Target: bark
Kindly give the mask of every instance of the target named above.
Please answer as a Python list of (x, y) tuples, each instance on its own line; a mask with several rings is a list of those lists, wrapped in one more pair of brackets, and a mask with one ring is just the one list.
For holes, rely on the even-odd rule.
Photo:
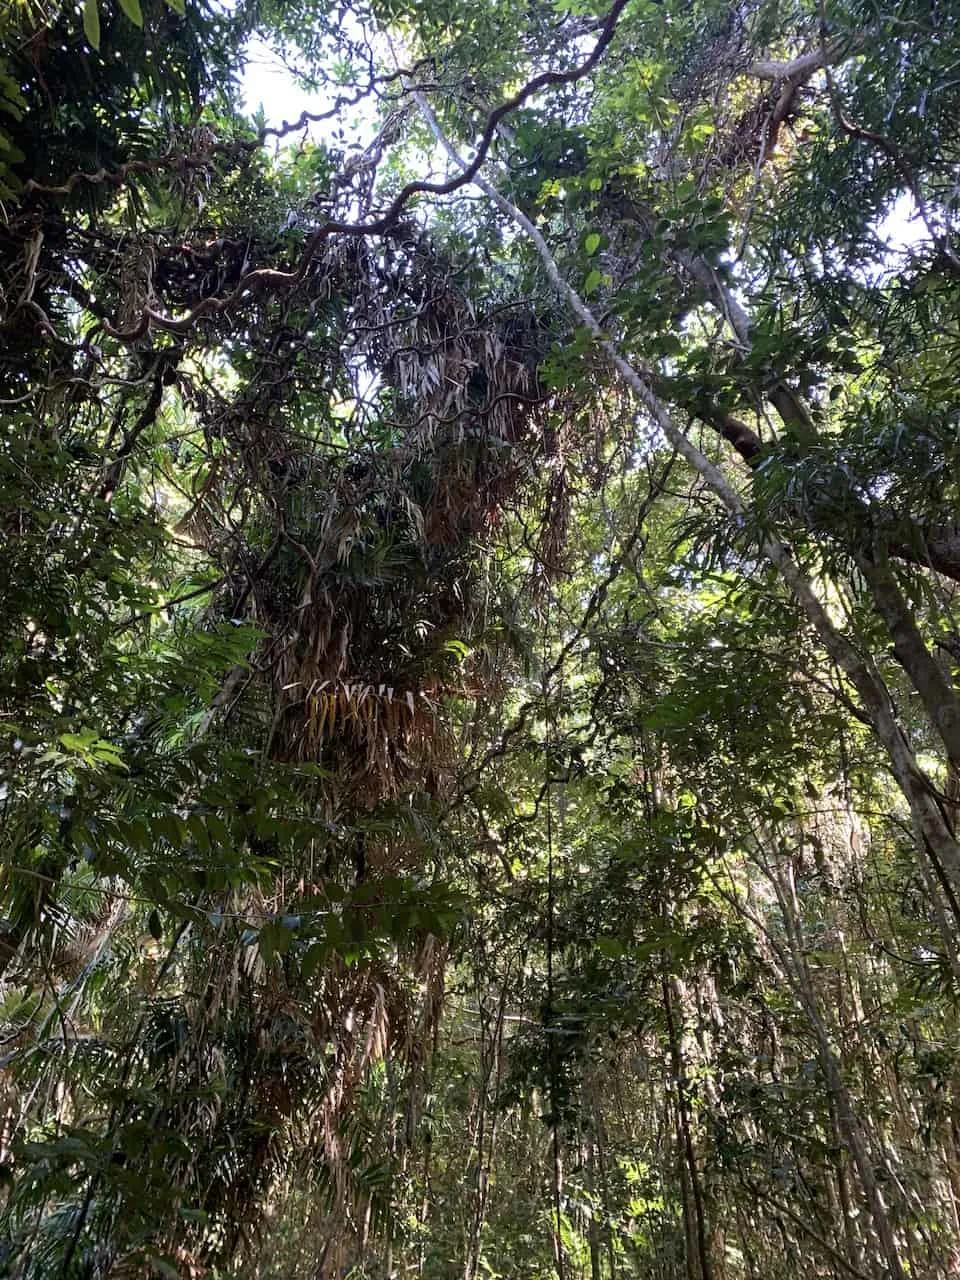
[(592, 1089), (592, 1107), (594, 1118), (595, 1139), (594, 1147), (599, 1175), (599, 1187), (601, 1195), (601, 1204), (603, 1219), (603, 1235), (609, 1270), (609, 1280), (616, 1280), (617, 1270), (610, 1210), (609, 1203), (606, 1150), (606, 1130), (603, 1115), (603, 1110), (600, 1100)]
[(839, 37), (820, 43), (818, 47), (787, 61), (760, 58), (748, 66), (747, 73), (756, 78), (776, 82), (803, 83), (824, 67), (838, 63), (864, 47), (868, 40), (867, 34), (858, 34), (852, 37)]
[(704, 1198), (693, 1138), (687, 1073), (679, 1033), (673, 1013), (671, 981), (665, 974), (662, 978), (662, 997), (668, 1035), (668, 1045), (676, 1095), (678, 1134), (681, 1146), (682, 1159), (691, 1194), (697, 1263), (701, 1280), (714, 1280), (714, 1276), (708, 1240)]
[[(936, 799), (934, 788), (920, 768), (908, 739), (898, 723), (889, 693), (873, 666), (834, 625), (821, 601), (782, 543), (769, 535), (761, 542), (761, 553), (775, 566), (812, 624), (827, 652), (859, 694), (862, 706), (889, 758), (893, 774), (906, 799), (925, 850), (940, 875), (960, 891), (960, 847)], [(723, 472), (689, 440), (652, 389), (649, 379), (624, 357), (604, 332), (596, 316), (563, 278), (547, 244), (537, 227), (487, 180), (477, 175), (473, 180), (505, 215), (511, 218), (527, 234), (539, 254), (551, 284), (595, 338), (598, 345), (652, 417), (671, 446), (698, 473), (738, 524), (746, 518), (742, 499)], [(456, 164), (466, 167), (441, 130), (423, 94), (413, 95), (437, 140)], [(732, 297), (726, 304), (736, 331), (750, 333), (741, 306)]]
[(834, 625), (809, 583), (790, 558), (782, 544), (768, 538), (762, 548), (793, 592), (819, 635), (825, 649), (859, 694), (861, 705), (888, 757), (893, 774), (908, 804), (921, 843), (940, 877), (945, 878), (955, 892), (960, 888), (960, 846), (936, 797), (935, 789), (920, 767), (908, 738), (899, 723), (888, 691), (870, 660), (861, 656), (855, 647)]
[[(857, 500), (857, 513), (885, 554), (934, 571), (954, 581), (960, 581), (960, 525), (954, 522), (924, 525), (887, 510)], [(726, 322), (740, 350), (747, 355), (752, 347), (752, 320), (734, 294), (720, 279), (714, 269), (695, 255), (679, 252), (673, 256), (679, 272), (695, 282)], [(692, 412), (724, 438), (752, 469), (763, 456), (764, 443), (756, 431), (734, 415), (704, 402), (691, 406)], [(781, 382), (763, 393), (785, 426), (797, 438), (807, 443), (815, 441), (818, 434), (816, 423), (803, 399), (788, 384)], [(634, 219), (643, 222), (638, 213)]]
[(915, 526), (915, 537), (910, 543), (893, 537), (888, 545), (890, 554), (925, 568), (930, 568), (952, 580), (960, 582), (960, 526), (950, 523), (925, 527)]
[(863, 555), (858, 558), (859, 567), (869, 587), (878, 612), (883, 619), (894, 642), (894, 651), (920, 697), (931, 721), (945, 747), (948, 759), (954, 770), (960, 769), (960, 703), (953, 685), (937, 658), (929, 651), (912, 614), (882, 550), (875, 559)]
[(786, 884), (774, 876), (774, 884), (782, 912), (797, 990), (814, 1035), (821, 1067), (840, 1130), (848, 1147), (867, 1203), (889, 1276), (893, 1280), (907, 1280), (889, 1215), (876, 1174), (867, 1132), (844, 1080), (840, 1059), (834, 1047), (806, 961), (800, 929), (799, 910), (792, 875), (788, 875)]
[[(861, 503), (858, 512), (865, 527), (872, 528), (874, 542), (890, 557), (926, 570), (931, 570), (953, 581), (960, 582), (960, 525), (952, 523), (922, 524), (884, 508), (871, 506)], [(689, 406), (689, 411), (727, 441), (752, 471), (762, 459), (766, 445), (759, 434), (740, 418), (707, 402), (701, 401)], [(788, 400), (782, 387), (770, 394), (770, 402), (785, 423), (797, 421), (795, 397)]]
[(591, 1280), (602, 1280), (601, 1245), (601, 1237), (598, 1207), (598, 1183), (596, 1169), (596, 1142), (591, 1138), (588, 1143), (587, 1162), (589, 1186), (592, 1200), (588, 1225), (588, 1238)]

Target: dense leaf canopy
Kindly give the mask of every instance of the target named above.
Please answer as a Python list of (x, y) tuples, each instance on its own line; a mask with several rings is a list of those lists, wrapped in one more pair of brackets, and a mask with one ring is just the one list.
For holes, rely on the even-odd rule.
[[(0, 32), (0, 1274), (32, 1280), (149, 1276), (585, 1280), (940, 1280), (960, 1270), (960, 13), (949, 0), (617, 0), (609, 9), (590, 0), (343, 0), (6, 0)], [(258, 50), (279, 58), (308, 108), (296, 121), (248, 105)]]

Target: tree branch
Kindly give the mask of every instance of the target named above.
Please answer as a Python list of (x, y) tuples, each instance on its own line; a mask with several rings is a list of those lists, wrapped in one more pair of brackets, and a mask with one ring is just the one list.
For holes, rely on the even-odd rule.
[[(876, 736), (886, 750), (895, 778), (910, 808), (919, 843), (936, 868), (941, 868), (953, 887), (960, 889), (960, 845), (937, 799), (936, 789), (920, 766), (910, 740), (898, 720), (889, 691), (869, 655), (862, 654), (854, 643), (837, 627), (810, 582), (781, 541), (770, 533), (760, 536), (759, 552), (776, 570), (806, 616), (827, 652), (856, 690)], [(664, 436), (720, 500), (738, 528), (746, 522), (744, 500), (721, 470), (690, 440), (653, 389), (648, 371), (631, 363), (604, 332), (598, 320), (574, 288), (563, 277), (547, 243), (536, 225), (491, 183), (474, 171), (472, 179), (498, 209), (523, 231), (535, 247), (551, 285), (594, 338), (597, 346), (643, 405)], [(466, 172), (468, 168), (443, 132), (424, 95), (416, 91), (412, 94), (434, 137), (453, 163)]]
[(747, 75), (777, 83), (787, 81), (797, 84), (809, 79), (815, 72), (840, 61), (864, 48), (869, 37), (865, 33), (850, 38), (839, 36), (822, 44), (819, 48), (807, 52), (787, 61), (764, 59), (753, 62), (747, 69)]
[(593, 70), (612, 40), (619, 20), (629, 0), (616, 0), (603, 23), (593, 50), (584, 61), (566, 71), (546, 71), (536, 76), (489, 114), (473, 159), (465, 163), (461, 173), (444, 182), (415, 180), (405, 185), (381, 216), (369, 222), (350, 223), (330, 220), (314, 231), (309, 238), (297, 266), (291, 272), (263, 267), (246, 272), (230, 294), (206, 298), (181, 317), (171, 317), (146, 306), (134, 325), (122, 330), (107, 322), (103, 324), (105, 333), (124, 344), (138, 341), (153, 327), (180, 334), (190, 331), (201, 319), (218, 316), (239, 303), (245, 296), (258, 292), (289, 292), (301, 283), (324, 242), (335, 234), (357, 238), (384, 234), (391, 229), (410, 200), (418, 194), (445, 196), (468, 184), (480, 170), (503, 119), (543, 89), (577, 82)]

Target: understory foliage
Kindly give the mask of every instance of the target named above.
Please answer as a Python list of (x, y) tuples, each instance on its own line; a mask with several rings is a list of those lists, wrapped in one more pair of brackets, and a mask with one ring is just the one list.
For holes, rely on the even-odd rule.
[[(765, 0), (347, 3), (318, 0), (8, 0), (0, 30), (0, 1274), (31, 1280), (148, 1276), (453, 1280), (937, 1280), (960, 1273), (960, 491), (960, 10), (944, 0)], [(241, 76), (265, 47), (282, 59), (310, 107), (297, 122), (250, 110)]]

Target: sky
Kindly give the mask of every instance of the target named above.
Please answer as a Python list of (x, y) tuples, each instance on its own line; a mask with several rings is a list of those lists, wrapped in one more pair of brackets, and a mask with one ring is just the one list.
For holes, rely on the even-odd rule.
[(258, 38), (253, 38), (248, 47), (248, 60), (242, 80), (246, 109), (252, 116), (262, 105), (268, 126), (279, 127), (284, 121), (293, 122), (305, 111), (321, 112), (330, 105), (323, 94), (305, 92), (274, 50)]
[[(304, 111), (319, 114), (330, 109), (335, 99), (334, 92), (310, 91), (304, 88), (276, 51), (258, 37), (254, 37), (247, 46), (247, 63), (241, 81), (247, 111), (252, 115), (262, 106), (267, 126), (279, 128), (285, 122), (292, 123), (298, 120)], [(374, 136), (371, 127), (376, 111), (376, 102), (372, 99), (363, 101), (349, 111), (345, 119), (307, 123), (305, 134), (309, 140), (334, 142), (334, 131), (338, 128), (356, 126), (356, 145), (367, 146)], [(287, 143), (295, 145), (303, 140), (304, 132), (297, 132), (288, 136)]]
[[(242, 80), (246, 109), (252, 116), (262, 106), (268, 126), (279, 127), (285, 122), (295, 122), (304, 111), (319, 113), (330, 108), (331, 100), (324, 94), (305, 90), (275, 51), (259, 38), (254, 38), (248, 47), (248, 60)], [(876, 225), (878, 237), (887, 243), (891, 267), (895, 268), (898, 258), (927, 237), (911, 196), (905, 193)], [(308, 124), (305, 135), (315, 141), (331, 138), (331, 123)], [(304, 135), (297, 132), (288, 140), (295, 145)]]

